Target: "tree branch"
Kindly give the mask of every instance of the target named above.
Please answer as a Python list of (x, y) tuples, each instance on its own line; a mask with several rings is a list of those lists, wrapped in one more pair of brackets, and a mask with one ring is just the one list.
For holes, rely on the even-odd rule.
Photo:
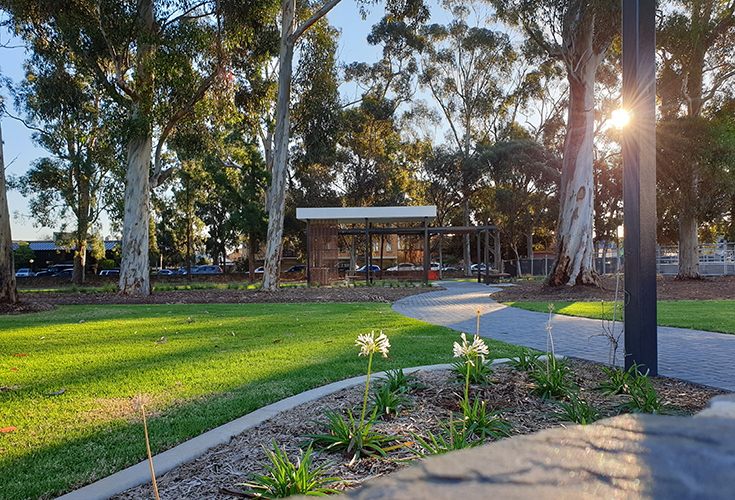
[[(202, 98), (212, 85), (222, 69), (221, 65), (217, 62), (217, 66), (211, 75), (210, 75), (202, 82), (190, 101), (171, 118), (166, 125), (159, 139), (155, 154), (154, 167), (154, 172), (150, 182), (153, 187), (157, 187), (163, 182), (162, 175), (161, 155), (164, 144), (170, 134), (181, 119), (193, 111), (194, 107)], [(166, 178), (171, 177), (169, 174)]]
[(115, 50), (103, 26), (101, 8), (100, 4), (98, 0), (96, 7), (97, 7), (98, 21), (99, 28), (112, 57), (115, 68), (115, 80), (120, 89), (136, 102), (140, 100), (140, 96), (124, 81), (123, 75), (119, 60)]
[(295, 43), (302, 34), (335, 7), (342, 0), (331, 0), (323, 6), (292, 33), (289, 39), (291, 43)]

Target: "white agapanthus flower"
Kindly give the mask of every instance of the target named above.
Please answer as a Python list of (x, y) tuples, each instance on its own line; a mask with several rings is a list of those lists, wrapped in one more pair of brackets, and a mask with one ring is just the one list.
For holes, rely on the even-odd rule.
[(388, 358), (388, 351), (391, 346), (388, 337), (381, 331), (377, 339), (374, 336), (374, 330), (369, 334), (361, 334), (359, 335), (355, 345), (361, 348), (360, 356), (364, 355), (368, 356), (373, 353), (380, 352), (384, 358)]
[(484, 341), (477, 335), (475, 335), (472, 344), (469, 343), (464, 332), (461, 334), (462, 340), (462, 344), (455, 342), (453, 348), (454, 357), (465, 357), (472, 366), (475, 366), (473, 359), (479, 356), (484, 364), (485, 360), (485, 355), (489, 354), (488, 348)]

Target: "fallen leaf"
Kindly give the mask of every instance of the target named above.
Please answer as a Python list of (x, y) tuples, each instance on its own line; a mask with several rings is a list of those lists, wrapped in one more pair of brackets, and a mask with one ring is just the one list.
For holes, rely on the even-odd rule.
[(277, 343), (281, 342), (282, 339), (276, 339), (278, 340), (274, 340), (273, 343)]
[(18, 368), (10, 368), (11, 371), (18, 371)]
[(157, 341), (156, 340), (156, 344), (165, 344), (167, 341), (166, 337), (160, 337), (162, 338)]
[(10, 426), (6, 427), (0, 428), (0, 433), (8, 433), (13, 432), (18, 430), (18, 428), (13, 426)]
[(179, 381), (175, 382), (176, 387), (177, 386), (181, 386), (179, 387), (183, 386), (183, 383)]
[(47, 393), (47, 396), (55, 396), (60, 395), (66, 392), (66, 390), (67, 389), (63, 388), (58, 391), (50, 393)]
[(28, 355), (25, 353), (21, 353), (19, 354), (12, 354), (12, 356), (19, 357), (23, 357)]
[(293, 335), (289, 334), (285, 334), (285, 337), (293, 337)]
[(83, 319), (78, 322), (81, 324), (85, 323), (85, 319), (84, 321)]

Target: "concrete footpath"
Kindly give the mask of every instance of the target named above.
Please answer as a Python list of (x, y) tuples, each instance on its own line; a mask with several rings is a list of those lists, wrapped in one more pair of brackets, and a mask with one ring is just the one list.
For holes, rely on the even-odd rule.
[[(485, 285), (473, 282), (441, 281), (440, 285), (447, 290), (414, 295), (397, 301), (392, 307), (395, 311), (406, 316), (468, 333), (476, 333), (477, 309), (481, 309), (480, 332), (482, 336), (543, 351), (547, 351), (547, 330), (548, 314), (532, 312), (502, 305), (492, 300), (492, 293), (500, 290), (500, 285)], [(658, 346), (659, 374), (735, 392), (735, 335), (668, 327), (658, 327)], [(553, 314), (551, 322), (555, 354), (605, 363), (609, 360), (610, 344), (606, 337), (599, 336), (602, 332), (602, 321)], [(625, 342), (621, 335), (617, 356), (618, 365), (622, 363)], [(623, 325), (617, 324), (617, 333)]]

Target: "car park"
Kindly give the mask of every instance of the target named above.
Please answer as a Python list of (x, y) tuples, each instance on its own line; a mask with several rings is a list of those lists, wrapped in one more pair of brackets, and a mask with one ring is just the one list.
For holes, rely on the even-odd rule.
[(36, 275), (32, 272), (31, 269), (27, 268), (20, 268), (15, 274), (16, 277), (31, 277)]

